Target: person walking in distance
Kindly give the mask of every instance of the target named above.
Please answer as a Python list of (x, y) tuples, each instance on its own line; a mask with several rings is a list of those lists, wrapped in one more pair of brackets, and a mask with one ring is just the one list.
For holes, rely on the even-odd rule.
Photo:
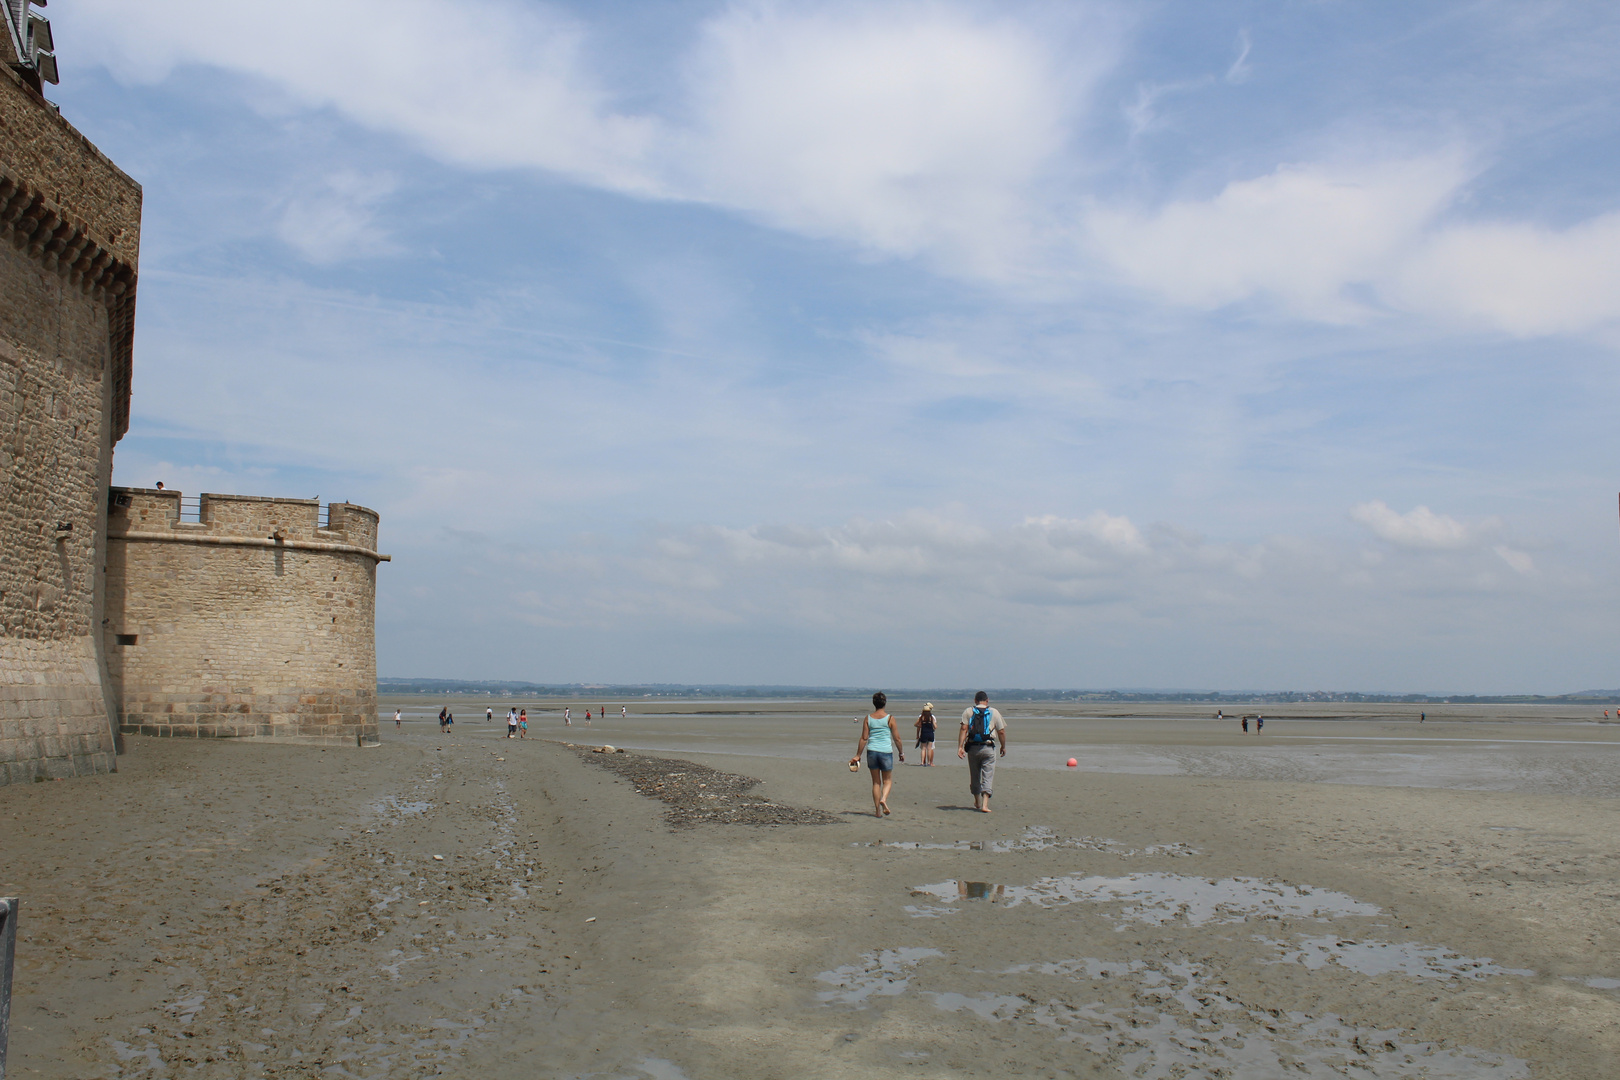
[(518, 732), (518, 716), (516, 710), (510, 710), (507, 719), (507, 725), (508, 729), (506, 737), (510, 739), (517, 736)]
[(564, 713), (565, 723), (566, 726), (571, 726), (571, 707), (565, 707)]
[(442, 734), (445, 732), (448, 713), (447, 707), (441, 707), (441, 711), (438, 717)]
[(493, 712), (492, 707), (486, 706), (486, 722), (493, 722)]
[(396, 728), (400, 728), (402, 726), (401, 713), (400, 709), (396, 708), (394, 715), (394, 719), (396, 724)]
[(974, 706), (964, 711), (959, 734), (958, 757), (969, 760), (970, 790), (974, 797), (976, 810), (989, 814), (994, 768), (998, 757), (1004, 757), (1007, 750), (1007, 726), (999, 711), (989, 706), (988, 693), (981, 691), (975, 694)]
[(933, 766), (937, 723), (933, 711), (935, 706), (930, 702), (925, 705), (914, 725), (917, 731), (917, 747), (920, 751), (922, 767)]
[(904, 759), (897, 728), (893, 716), (886, 712), (886, 695), (881, 691), (873, 694), (874, 711), (864, 718), (855, 756), (850, 761), (851, 769), (856, 768), (863, 755), (871, 774), (875, 816), (880, 818), (890, 814), (887, 799), (892, 789), (892, 775), (897, 752), (902, 763)]
[(519, 738), (526, 739), (528, 728), (526, 713), (526, 708), (519, 712), (518, 718)]

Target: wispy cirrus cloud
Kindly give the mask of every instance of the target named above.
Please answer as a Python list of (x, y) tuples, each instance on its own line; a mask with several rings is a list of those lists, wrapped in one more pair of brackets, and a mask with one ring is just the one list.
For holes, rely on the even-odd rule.
[(367, 175), (345, 170), (327, 176), (291, 197), (283, 208), (277, 227), (277, 237), (315, 264), (324, 264), (355, 257), (375, 257), (399, 252), (399, 246), (378, 221), (378, 205), (398, 189), (398, 177), (385, 173)]

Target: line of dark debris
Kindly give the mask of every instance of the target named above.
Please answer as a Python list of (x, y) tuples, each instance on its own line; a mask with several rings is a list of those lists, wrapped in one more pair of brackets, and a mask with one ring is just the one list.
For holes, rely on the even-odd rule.
[(647, 756), (630, 752), (602, 753), (591, 748), (574, 746), (581, 759), (597, 765), (631, 782), (639, 794), (661, 800), (670, 807), (664, 817), (674, 829), (708, 823), (764, 826), (840, 824), (841, 818), (820, 810), (784, 805), (748, 793), (762, 782), (756, 778), (724, 772), (692, 761)]

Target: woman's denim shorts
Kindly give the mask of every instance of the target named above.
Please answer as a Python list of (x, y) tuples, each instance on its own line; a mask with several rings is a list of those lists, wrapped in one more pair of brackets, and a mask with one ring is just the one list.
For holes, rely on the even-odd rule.
[(868, 768), (885, 772), (892, 772), (894, 767), (894, 753), (877, 752), (868, 750), (866, 755)]

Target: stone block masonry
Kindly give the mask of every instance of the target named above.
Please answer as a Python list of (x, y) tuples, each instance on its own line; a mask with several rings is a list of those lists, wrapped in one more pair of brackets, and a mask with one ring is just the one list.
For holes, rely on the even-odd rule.
[(376, 551), (378, 515), (353, 504), (331, 504), (324, 524), (318, 501), (207, 494), (200, 496), (200, 522), (181, 522), (181, 495), (173, 491), (113, 488), (109, 497), (106, 642), (110, 679), (121, 731), (155, 736), (245, 738), (352, 746), (377, 744), (374, 614), (377, 563), (389, 559)]
[[(0, 63), (0, 488), (0, 784), (104, 772), (115, 769), (114, 712), (107, 685), (101, 636), (106, 491), (111, 475), (112, 447), (127, 428), (131, 340), (139, 243), (141, 188), (91, 145), (6, 63)], [(0, 35), (0, 60), (11, 60), (9, 35)]]
[(79, 134), (17, 69), (8, 34), (0, 36), (0, 487), (0, 784), (114, 771), (118, 730), (164, 736), (243, 737), (354, 746), (376, 743), (374, 606), (378, 515), (349, 503), (331, 505), (324, 523), (316, 501), (202, 495), (201, 522), (182, 522), (178, 493), (110, 488), (113, 447), (128, 429), (142, 193), (140, 187)]

